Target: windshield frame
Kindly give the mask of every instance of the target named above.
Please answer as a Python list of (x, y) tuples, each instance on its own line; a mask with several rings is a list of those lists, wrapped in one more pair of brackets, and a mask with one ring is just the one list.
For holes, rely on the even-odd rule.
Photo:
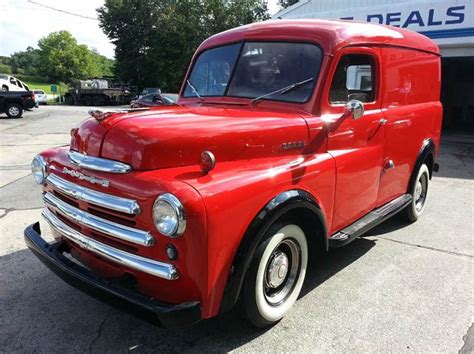
[[(235, 41), (231, 41), (212, 46), (207, 47), (199, 52), (193, 60), (184, 80), (180, 94), (180, 99), (191, 100), (196, 100), (202, 103), (206, 103), (206, 98), (232, 99), (247, 100), (251, 101), (257, 97), (232, 96), (227, 94), (239, 63), (245, 43), (272, 43), (295, 44), (306, 44), (315, 46), (321, 51), (321, 58), (317, 72), (314, 73), (314, 79), (311, 86), (311, 92), (305, 101), (291, 101), (274, 98), (262, 98), (259, 102), (270, 101), (284, 104), (303, 105), (311, 101), (314, 95), (319, 82), (323, 66), (325, 55), (324, 49), (319, 43), (310, 41), (298, 40), (283, 40), (279, 39), (277, 40), (254, 38), (247, 38), (247, 39)], [(240, 44), (240, 46), (234, 66), (231, 71), (226, 87), (222, 95), (207, 95), (200, 98), (196, 95), (185, 96), (186, 89), (189, 85), (188, 83), (194, 70), (195, 66), (202, 54), (211, 50), (233, 45)]]

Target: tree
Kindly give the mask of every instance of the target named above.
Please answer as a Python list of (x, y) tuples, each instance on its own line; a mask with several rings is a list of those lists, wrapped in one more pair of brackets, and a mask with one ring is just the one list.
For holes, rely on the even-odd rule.
[(87, 46), (78, 44), (75, 38), (67, 31), (52, 32), (46, 37), (40, 39), (38, 43), (39, 48), (39, 68), (40, 74), (48, 77), (54, 80), (69, 82), (76, 78), (84, 78), (90, 75), (91, 67), (91, 58)]
[(119, 0), (106, 0), (104, 6), (97, 10), (101, 28), (116, 46), (115, 55), (116, 63), (115, 72), (123, 81), (136, 84), (141, 87), (159, 87), (164, 90), (177, 91), (179, 88), (194, 51), (204, 39), (216, 33), (241, 25), (267, 19), (268, 17), (266, 1), (261, 0)]
[(11, 56), (10, 61), (10, 65), (12, 70), (14, 74), (19, 74), (34, 75), (38, 74), (39, 54), (39, 50), (33, 48), (29, 46), (25, 51), (16, 52)]
[(286, 8), (295, 4), (300, 0), (278, 0), (279, 5), (283, 7), (284, 8)]

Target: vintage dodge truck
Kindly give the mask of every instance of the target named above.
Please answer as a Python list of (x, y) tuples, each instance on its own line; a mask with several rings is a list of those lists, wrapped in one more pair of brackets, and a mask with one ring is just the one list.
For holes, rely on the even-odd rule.
[(439, 146), (442, 115), (440, 96), (440, 52), (431, 39), (404, 29), (347, 21), (277, 20), (243, 26), (210, 37), (198, 48), (182, 85), (178, 105), (123, 112), (95, 112), (72, 131), (70, 145), (44, 151), (32, 160), (32, 173), (41, 187), (45, 204), (42, 214), (51, 227), (56, 241), (49, 243), (43, 239), (38, 222), (25, 229), (26, 244), (44, 264), (68, 283), (96, 297), (165, 327), (182, 326), (217, 315), (239, 304), (245, 316), (259, 328), (278, 322), (292, 308), (300, 293), (311, 258), (323, 251), (346, 244), (401, 210), (410, 221), (416, 221), (423, 212)]

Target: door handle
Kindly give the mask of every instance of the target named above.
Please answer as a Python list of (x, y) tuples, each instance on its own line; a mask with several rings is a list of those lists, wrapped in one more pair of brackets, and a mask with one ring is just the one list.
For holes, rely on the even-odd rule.
[(395, 167), (395, 165), (393, 161), (394, 160), (391, 160), (387, 159), (384, 163), (384, 170), (386, 170), (391, 169)]
[(379, 120), (379, 123), (382, 125), (384, 125), (388, 122), (387, 119), (382, 118), (382, 119)]

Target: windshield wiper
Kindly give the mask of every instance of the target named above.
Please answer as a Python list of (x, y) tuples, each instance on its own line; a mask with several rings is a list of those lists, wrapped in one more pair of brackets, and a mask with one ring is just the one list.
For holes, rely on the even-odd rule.
[(251, 104), (253, 104), (258, 101), (266, 97), (279, 93), (283, 95), (291, 91), (308, 83), (313, 81), (315, 77), (312, 77), (305, 80), (295, 83), (289, 85), (272, 92), (259, 96), (253, 99), (252, 98)]
[(188, 85), (190, 86), (192, 90), (196, 95), (199, 99), (202, 99), (202, 97), (199, 93), (195, 87), (190, 81), (191, 80), (186, 80)]

